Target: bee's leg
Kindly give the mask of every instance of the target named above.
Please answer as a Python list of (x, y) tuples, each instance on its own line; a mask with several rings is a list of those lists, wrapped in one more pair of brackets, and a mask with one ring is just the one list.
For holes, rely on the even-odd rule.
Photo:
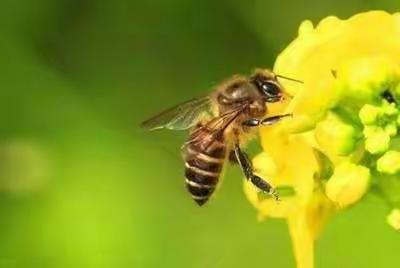
[(233, 151), (232, 149), (229, 153), (228, 159), (230, 161), (228, 162), (234, 165), (237, 165), (238, 163), (234, 149)]
[(284, 114), (282, 115), (278, 115), (269, 117), (262, 119), (252, 118), (245, 121), (242, 124), (247, 127), (254, 127), (262, 125), (271, 125), (278, 122), (279, 121), (283, 118), (290, 116), (292, 116), (292, 114)]
[(277, 122), (286, 117), (292, 117), (292, 114), (285, 114), (281, 115), (278, 115), (265, 118), (261, 121), (261, 125), (271, 125)]
[[(229, 163), (233, 165), (237, 165), (239, 164), (236, 156), (235, 150), (234, 148), (230, 150), (228, 157)], [(234, 135), (236, 138), (236, 142), (233, 144), (236, 144), (237, 147), (239, 147), (238, 144), (239, 144), (239, 140), (238, 138), (240, 134), (238, 129), (234, 128), (233, 131)]]
[(279, 200), (279, 196), (278, 194), (272, 186), (266, 181), (253, 173), (253, 167), (251, 162), (247, 154), (240, 149), (239, 145), (235, 145), (234, 149), (233, 151), (236, 157), (236, 160), (243, 172), (246, 178), (255, 186), (262, 191), (272, 195), (276, 200)]

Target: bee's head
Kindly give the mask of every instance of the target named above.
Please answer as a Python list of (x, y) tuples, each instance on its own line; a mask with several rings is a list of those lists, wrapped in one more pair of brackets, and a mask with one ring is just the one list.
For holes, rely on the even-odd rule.
[(257, 88), (261, 94), (262, 94), (265, 99), (266, 102), (270, 102), (271, 103), (280, 101), (283, 97), (282, 87), (277, 80), (275, 75), (272, 72), (268, 71), (256, 70), (256, 71), (252, 76), (250, 80)]

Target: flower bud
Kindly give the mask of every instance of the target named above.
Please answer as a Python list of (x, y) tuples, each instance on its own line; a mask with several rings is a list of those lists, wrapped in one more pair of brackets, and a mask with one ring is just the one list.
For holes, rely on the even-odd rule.
[(365, 149), (372, 154), (379, 154), (383, 153), (388, 150), (390, 142), (390, 135), (385, 131), (381, 128), (377, 127), (378, 128), (374, 128), (374, 131), (364, 132), (365, 137), (366, 135), (365, 145)]
[(347, 155), (353, 151), (354, 151), (356, 143), (356, 131), (353, 126), (344, 122), (340, 117), (333, 113), (329, 113), (326, 119), (317, 124), (315, 131), (315, 137), (319, 145), (325, 150), (336, 155)]
[(395, 229), (395, 230), (400, 231), (400, 209), (393, 209), (387, 217), (387, 219), (386, 219), (388, 224)]
[(375, 124), (377, 120), (380, 113), (380, 111), (379, 107), (370, 104), (366, 104), (361, 108), (359, 113), (359, 117), (361, 121), (364, 125), (370, 125)]
[(369, 185), (370, 179), (370, 172), (368, 168), (348, 162), (345, 162), (340, 164), (336, 167), (333, 175), (328, 181), (326, 185), (326, 193), (329, 199), (341, 207), (345, 207), (355, 203), (356, 202), (361, 199), (366, 192)]
[(385, 102), (382, 107), (382, 114), (386, 115), (387, 116), (393, 116), (398, 114), (398, 110), (396, 109), (396, 105), (393, 103), (389, 103)]
[(384, 131), (391, 137), (392, 137), (396, 136), (397, 132), (397, 127), (395, 123), (389, 123), (391, 124), (387, 124), (384, 128)]
[(400, 152), (391, 150), (391, 151), (386, 152), (383, 156), (378, 159), (377, 164), (377, 170), (382, 173), (390, 174), (394, 174), (398, 172), (400, 172)]

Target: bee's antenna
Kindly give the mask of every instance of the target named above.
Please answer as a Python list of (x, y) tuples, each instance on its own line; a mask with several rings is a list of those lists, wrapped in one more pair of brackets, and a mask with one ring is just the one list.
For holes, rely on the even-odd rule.
[(295, 79), (281, 75), (277, 74), (275, 76), (276, 78), (280, 78), (295, 82), (299, 83), (304, 84), (304, 82), (300, 80)]

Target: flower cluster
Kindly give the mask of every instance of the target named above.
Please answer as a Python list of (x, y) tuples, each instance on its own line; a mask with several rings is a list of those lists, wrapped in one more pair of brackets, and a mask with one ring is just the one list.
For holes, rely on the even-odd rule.
[[(356, 15), (347, 20), (341, 20), (335, 17), (328, 17), (321, 21), (315, 29), (310, 21), (303, 22), (300, 27), (298, 37), (278, 56), (274, 69), (275, 73), (302, 80), (305, 84), (298, 84), (291, 81), (281, 81), (287, 92), (294, 97), (286, 103), (269, 106), (271, 114), (293, 113), (293, 117), (274, 126), (262, 128), (260, 136), (263, 150), (253, 161), (254, 166), (259, 174), (270, 180), (280, 193), (282, 201), (278, 202), (260, 193), (248, 183), (244, 183), (244, 189), (249, 201), (258, 209), (260, 219), (267, 217), (287, 219), (298, 267), (313, 267), (314, 242), (324, 224), (331, 216), (358, 202), (369, 192), (379, 193), (387, 202), (391, 211), (387, 218), (388, 223), (396, 229), (400, 229), (400, 33), (400, 14), (391, 15), (382, 11), (373, 11)], [(381, 37), (385, 31), (385, 38)]]

